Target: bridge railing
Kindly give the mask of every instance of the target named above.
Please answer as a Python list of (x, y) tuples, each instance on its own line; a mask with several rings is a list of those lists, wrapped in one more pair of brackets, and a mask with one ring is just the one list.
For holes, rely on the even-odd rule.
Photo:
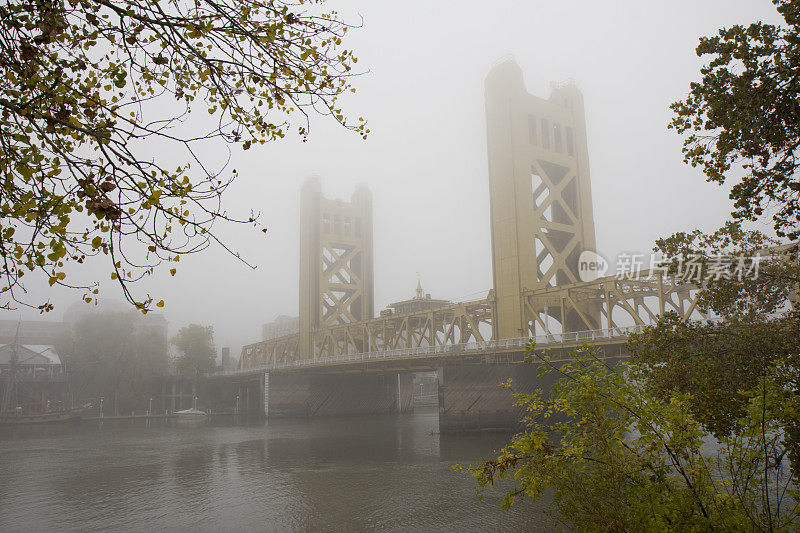
[(645, 326), (641, 325), (634, 325), (593, 330), (558, 333), (551, 333), (535, 336), (444, 345), (426, 346), (357, 353), (311, 359), (306, 359), (225, 372), (217, 375), (233, 375), (251, 373), (255, 371), (316, 366), (361, 361), (375, 361), (385, 359), (408, 359), (418, 357), (462, 355), (484, 352), (488, 350), (511, 350), (525, 347), (532, 340), (536, 346), (549, 346), (603, 341), (626, 338), (632, 333), (641, 333)]

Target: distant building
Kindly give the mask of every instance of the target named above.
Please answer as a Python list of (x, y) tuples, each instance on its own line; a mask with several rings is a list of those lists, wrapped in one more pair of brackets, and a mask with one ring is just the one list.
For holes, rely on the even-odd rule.
[[(64, 406), (67, 398), (67, 377), (66, 370), (59, 355), (52, 345), (21, 344), (10, 343), (0, 346), (0, 410), (4, 411), (22, 409), (42, 412), (53, 406)], [(17, 359), (12, 371), (11, 361)], [(14, 379), (9, 378), (13, 375)]]
[(0, 347), (0, 372), (10, 365), (15, 350), (18, 364), (24, 366), (61, 366), (61, 358), (52, 345), (38, 345), (9, 343)]
[(230, 347), (223, 347), (221, 350), (221, 359), (220, 370), (225, 371), (231, 371), (236, 369), (238, 365), (238, 361), (236, 358), (232, 358), (230, 354)]
[(59, 336), (69, 331), (69, 325), (63, 322), (53, 321), (39, 321), (27, 320), (23, 321), (13, 320), (0, 320), (0, 344), (8, 344), (17, 342), (21, 344), (44, 345), (54, 344)]
[(140, 317), (139, 328), (150, 328), (155, 329), (167, 336), (168, 336), (168, 322), (163, 314), (157, 314), (149, 313)]
[(404, 314), (434, 309), (446, 306), (453, 303), (447, 300), (432, 299), (429, 293), (425, 294), (421, 286), (419, 279), (414, 298), (389, 304), (388, 309), (381, 313), (383, 316), (388, 310), (390, 314)]
[(282, 315), (280, 315), (272, 322), (262, 325), (262, 341), (293, 334), (298, 333), (299, 329), (299, 317), (293, 317)]
[(129, 303), (118, 300), (105, 300), (98, 306), (87, 304), (82, 301), (78, 301), (69, 306), (64, 313), (64, 323), (69, 328), (73, 328), (84, 316), (92, 314), (125, 313), (136, 313), (137, 317), (136, 323), (138, 328), (152, 328), (157, 330), (167, 336), (168, 334), (168, 322), (163, 314), (150, 312), (144, 315), (136, 311)]

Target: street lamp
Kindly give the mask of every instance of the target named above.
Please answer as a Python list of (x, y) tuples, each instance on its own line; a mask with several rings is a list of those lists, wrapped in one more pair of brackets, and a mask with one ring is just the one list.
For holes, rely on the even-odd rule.
[(240, 398), (238, 394), (237, 393), (236, 400), (236, 406), (235, 413), (238, 414), (239, 410), (239, 398)]
[(103, 416), (103, 403), (104, 397), (100, 397), (99, 409), (101, 419)]
[(150, 400), (149, 401), (148, 416), (151, 416), (152, 414), (152, 403), (153, 399), (152, 397), (148, 399)]

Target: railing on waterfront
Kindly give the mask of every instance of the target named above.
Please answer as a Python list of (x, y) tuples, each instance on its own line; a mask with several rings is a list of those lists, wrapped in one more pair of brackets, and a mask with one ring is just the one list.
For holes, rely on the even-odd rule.
[(364, 361), (377, 361), (387, 359), (409, 359), (423, 357), (440, 357), (478, 353), (489, 351), (502, 351), (523, 348), (532, 340), (537, 347), (546, 346), (567, 345), (626, 339), (630, 334), (641, 333), (645, 326), (641, 325), (561, 333), (551, 333), (537, 336), (475, 342), (429, 346), (357, 353), (306, 359), (223, 372), (215, 375), (233, 375), (248, 374), (253, 372), (292, 368), (298, 368)]
[[(19, 364), (16, 370), (15, 376), (18, 381), (64, 381), (68, 378), (63, 365), (35, 365)], [(6, 364), (0, 367), (0, 381), (10, 374), (11, 370)]]

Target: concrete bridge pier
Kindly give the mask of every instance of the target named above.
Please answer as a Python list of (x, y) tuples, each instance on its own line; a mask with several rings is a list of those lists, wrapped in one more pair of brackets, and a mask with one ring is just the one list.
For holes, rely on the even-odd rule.
[(212, 376), (202, 381), (199, 393), (198, 407), (204, 409), (211, 409), (212, 413), (241, 414), (250, 417), (265, 417), (265, 385), (264, 372), (256, 371), (248, 374), (227, 376)]
[[(514, 431), (520, 429), (520, 421), (524, 414), (521, 408), (514, 405), (514, 392), (530, 393), (539, 388), (548, 389), (556, 379), (549, 377), (544, 380), (535, 373), (539, 365), (520, 363), (448, 363), (439, 367), (437, 374), (439, 382), (439, 433), (449, 433), (469, 431)], [(500, 383), (512, 379), (512, 388), (503, 388)]]
[(297, 372), (295, 373), (273, 373), (269, 375), (267, 391), (267, 408), (269, 417), (307, 417), (331, 415), (371, 414), (406, 412), (413, 409), (413, 374), (409, 372), (388, 372), (334, 373)]
[[(530, 393), (539, 389), (547, 396), (555, 382), (562, 377), (553, 371), (542, 377), (537, 374), (542, 362), (524, 363), (525, 353), (504, 354), (500, 357), (466, 358), (462, 361), (444, 363), (437, 368), (439, 407), (439, 433), (452, 433), (468, 431), (517, 431), (522, 429), (521, 420), (525, 415), (523, 408), (514, 405), (514, 393)], [(597, 354), (608, 364), (614, 365), (628, 357), (628, 352), (623, 344), (596, 345)], [(553, 358), (553, 364), (559, 366), (574, 356), (569, 348), (554, 348), (540, 350)], [(511, 388), (500, 386), (511, 379)]]
[(265, 394), (265, 381), (262, 374), (258, 374), (255, 378), (240, 382), (237, 389), (238, 402), (238, 412), (243, 414), (264, 416), (266, 415)]

